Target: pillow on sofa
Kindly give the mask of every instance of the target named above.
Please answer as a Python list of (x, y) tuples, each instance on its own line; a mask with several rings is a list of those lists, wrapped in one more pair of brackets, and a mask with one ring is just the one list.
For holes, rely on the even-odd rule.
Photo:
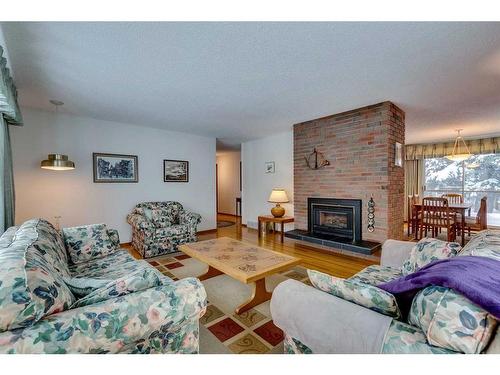
[(146, 267), (148, 268), (138, 270), (130, 274), (110, 282), (103, 286), (93, 291), (73, 304), (70, 308), (75, 308), (93, 304), (117, 297), (144, 290), (150, 288), (162, 285), (170, 281), (164, 277), (155, 269), (151, 267)]
[(314, 287), (325, 292), (383, 314), (397, 318), (402, 317), (394, 296), (387, 292), (374, 286), (370, 285), (354, 280), (348, 280), (335, 277), (313, 270), (307, 270), (309, 278)]
[(448, 242), (433, 238), (423, 238), (414, 246), (410, 253), (410, 257), (406, 260), (401, 269), (404, 276), (415, 272), (424, 266), (434, 261), (451, 257), (457, 255), (461, 248), (460, 244), (453, 242)]
[(63, 233), (65, 245), (70, 257), (71, 261), (75, 264), (86, 262), (90, 260), (107, 256), (117, 250), (117, 247), (108, 234), (106, 224), (94, 224), (92, 225), (64, 228)]
[(13, 235), (12, 231), (7, 232), (6, 236), (14, 235), (6, 241), (7, 246), (3, 247), (0, 252), (0, 332), (13, 329), (31, 326), (44, 317), (67, 309), (76, 299), (63, 281), (63, 270), (59, 270), (54, 257), (49, 257), (51, 249), (47, 245), (50, 240), (46, 235), (51, 226), (45, 221), (41, 219), (33, 219), (22, 224)]
[(495, 330), (497, 322), (490, 314), (461, 295), (449, 288), (438, 286), (430, 286), (419, 292), (413, 300), (408, 319), (409, 323), (422, 329), (431, 345), (469, 354), (481, 353), (489, 342)]

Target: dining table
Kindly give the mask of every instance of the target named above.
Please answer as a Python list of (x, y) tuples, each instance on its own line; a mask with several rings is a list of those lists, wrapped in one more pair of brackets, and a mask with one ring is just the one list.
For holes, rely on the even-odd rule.
[[(472, 207), (472, 203), (451, 203), (451, 201), (448, 205), (450, 211), (460, 214), (461, 218), (461, 245), (464, 246), (465, 244), (465, 217), (466, 211)], [(417, 215), (421, 211), (422, 207), (422, 203), (421, 202), (413, 204), (413, 206)], [(416, 236), (418, 240), (418, 224), (417, 226)]]

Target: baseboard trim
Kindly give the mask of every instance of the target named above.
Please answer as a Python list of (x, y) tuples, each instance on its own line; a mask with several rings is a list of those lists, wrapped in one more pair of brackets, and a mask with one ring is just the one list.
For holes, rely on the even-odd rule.
[(200, 231), (197, 232), (198, 235), (208, 234), (215, 233), (217, 232), (217, 228), (213, 229), (212, 229)]

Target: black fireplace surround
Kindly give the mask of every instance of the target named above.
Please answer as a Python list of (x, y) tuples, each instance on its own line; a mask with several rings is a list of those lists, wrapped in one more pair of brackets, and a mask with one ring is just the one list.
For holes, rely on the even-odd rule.
[(329, 235), (340, 237), (355, 243), (362, 240), (362, 233), (361, 229), (362, 221), (362, 201), (358, 199), (315, 198), (308, 198), (308, 230), (310, 234)]
[(362, 200), (358, 199), (344, 199), (330, 198), (308, 197), (308, 231), (296, 229), (286, 232), (285, 236), (291, 238), (321, 245), (338, 250), (347, 251), (369, 255), (380, 249), (381, 244), (377, 242), (362, 240)]

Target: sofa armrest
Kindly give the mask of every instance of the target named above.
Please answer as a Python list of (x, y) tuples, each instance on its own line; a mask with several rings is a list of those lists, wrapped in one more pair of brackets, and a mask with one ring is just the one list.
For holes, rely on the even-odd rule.
[(171, 349), (177, 345), (183, 344), (192, 340), (196, 347), (192, 351), (197, 351), (197, 339), (189, 336), (188, 330), (183, 330), (184, 326), (192, 328), (193, 324), (198, 324), (198, 319), (204, 314), (207, 302), (205, 289), (199, 280), (194, 278), (187, 278), (182, 280), (87, 306), (51, 315), (28, 328), (4, 332), (0, 334), (0, 352), (15, 353), (117, 353), (130, 351), (137, 346), (137, 342), (146, 342), (158, 351)]
[(182, 210), (179, 214), (179, 223), (182, 225), (188, 225), (192, 227), (196, 227), (201, 221), (201, 215), (197, 214), (198, 213), (189, 212)]
[(382, 246), (381, 263), (382, 266), (388, 266), (396, 268), (401, 268), (404, 262), (409, 258), (411, 250), (415, 246), (415, 242), (406, 241), (402, 241), (389, 239), (384, 242)]
[(271, 312), (274, 323), (290, 336), (297, 339), (310, 348), (313, 353), (381, 353), (385, 335), (389, 328), (392, 318), (378, 313), (311, 287), (295, 280), (288, 280), (281, 283), (275, 288), (271, 301)]
[(131, 225), (137, 230), (141, 230), (154, 231), (155, 227), (154, 224), (142, 215), (136, 213), (132, 213), (132, 214), (127, 215), (127, 222)]

